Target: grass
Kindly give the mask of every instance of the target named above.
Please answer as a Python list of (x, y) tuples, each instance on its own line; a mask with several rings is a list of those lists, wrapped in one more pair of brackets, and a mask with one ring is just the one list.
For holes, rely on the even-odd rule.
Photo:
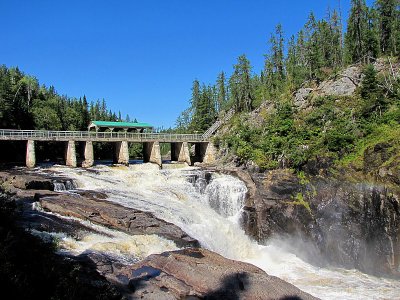
[(287, 204), (294, 205), (298, 205), (302, 206), (309, 212), (311, 216), (313, 216), (309, 203), (306, 201), (305, 200), (303, 194), (299, 192), (299, 194), (298, 192), (294, 198), (294, 201), (288, 202), (285, 203)]
[[(400, 124), (383, 124), (376, 126), (373, 130), (369, 135), (364, 138), (360, 139), (355, 145), (354, 151), (344, 157), (340, 160), (336, 162), (337, 166), (342, 167), (351, 167), (357, 170), (359, 170), (363, 168), (365, 150), (378, 144), (386, 142), (392, 144), (390, 151), (393, 153), (400, 153)], [(395, 159), (395, 155), (389, 160), (392, 161)], [(385, 164), (387, 165), (389, 162), (388, 160)]]

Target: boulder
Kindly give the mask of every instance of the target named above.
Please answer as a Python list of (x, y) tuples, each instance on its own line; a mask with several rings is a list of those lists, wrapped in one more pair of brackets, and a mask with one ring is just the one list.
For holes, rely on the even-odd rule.
[(317, 299), (292, 285), (276, 277), (268, 275), (262, 270), (250, 264), (228, 259), (208, 250), (188, 248), (183, 250), (173, 251), (151, 255), (145, 259), (132, 265), (123, 267), (114, 266), (106, 267), (107, 259), (92, 257), (96, 264), (100, 265), (104, 276), (121, 287), (125, 289), (125, 296), (129, 299), (250, 299)]
[(362, 75), (361, 68), (356, 65), (355, 66), (351, 66), (346, 69), (340, 74), (337, 75), (336, 78), (322, 82), (318, 87), (319, 94), (322, 95), (343, 96), (347, 96), (352, 95), (355, 91), (358, 85), (360, 84)]
[(2, 171), (0, 174), (0, 181), (2, 184), (6, 184), (13, 187), (18, 189), (22, 189), (26, 190), (26, 189), (49, 190), (53, 190), (54, 186), (52, 182), (52, 179), (34, 175), (25, 174), (21, 172), (15, 171)]
[(312, 88), (301, 88), (297, 90), (297, 91), (294, 98), (294, 105), (299, 108), (302, 109), (306, 108), (309, 104), (308, 98), (310, 94), (313, 90)]

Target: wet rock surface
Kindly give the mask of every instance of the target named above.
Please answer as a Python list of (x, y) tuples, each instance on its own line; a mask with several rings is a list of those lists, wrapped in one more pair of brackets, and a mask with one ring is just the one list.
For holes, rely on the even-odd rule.
[(287, 170), (277, 170), (264, 173), (251, 174), (252, 181), (247, 180), (246, 184), (255, 191), (247, 200), (242, 219), (244, 230), (258, 240), (263, 241), (275, 236), (288, 238), (289, 243), (296, 243), (302, 240), (303, 258), (317, 264), (325, 264), (358, 269), (364, 272), (372, 274), (399, 277), (400, 247), (400, 214), (399, 195), (396, 189), (391, 189), (384, 185), (365, 181), (361, 178), (357, 181), (350, 181), (329, 176), (310, 176), (306, 178), (300, 178), (291, 171)]
[(45, 210), (65, 216), (74, 217), (90, 221), (97, 224), (122, 231), (131, 234), (155, 234), (173, 241), (180, 247), (185, 247), (190, 246), (195, 247), (199, 246), (198, 241), (189, 236), (177, 226), (157, 218), (153, 214), (129, 208), (107, 201), (102, 200), (106, 195), (96, 192), (85, 191), (80, 194), (78, 193), (71, 194), (67, 193), (62, 193), (55, 195), (50, 195), (38, 196), (41, 206)]
[(16, 189), (24, 189), (22, 190), (30, 189), (49, 190), (53, 190), (54, 186), (52, 182), (52, 179), (48, 178), (44, 178), (40, 176), (36, 176), (27, 174), (23, 174), (22, 172), (15, 170), (11, 171), (4, 171), (0, 172), (0, 182), (1, 184), (11, 188), (12, 187)]
[(270, 276), (260, 269), (250, 264), (231, 260), (204, 249), (189, 249), (168, 252), (152, 255), (141, 261), (129, 266), (120, 266), (113, 264), (108, 260), (100, 255), (92, 255), (88, 257), (99, 267), (100, 272), (123, 291), (127, 299), (305, 299), (317, 299), (292, 285), (274, 276)]
[(74, 188), (72, 181), (70, 179), (56, 176), (47, 176), (27, 173), (22, 170), (14, 169), (4, 171), (0, 171), (0, 183), (5, 190), (9, 192), (14, 193), (21, 192), (21, 190), (44, 190), (53, 191), (57, 189), (57, 187), (62, 187), (61, 190), (66, 190), (68, 186), (70, 188)]
[(20, 223), (34, 229), (55, 232), (62, 232), (71, 233), (75, 232), (77, 228), (83, 229), (89, 232), (94, 232), (94, 230), (84, 226), (75, 221), (62, 219), (53, 215), (49, 215), (39, 211), (32, 211), (32, 204), (38, 201), (44, 210), (58, 214), (62, 216), (73, 217), (93, 222), (106, 227), (122, 231), (132, 235), (155, 234), (175, 242), (178, 247), (199, 247), (199, 242), (188, 235), (177, 226), (156, 217), (151, 213), (125, 207), (105, 200), (108, 196), (103, 193), (92, 191), (84, 191), (76, 190), (72, 193), (62, 193), (53, 191), (55, 187), (54, 183), (55, 179), (61, 184), (70, 182), (70, 180), (65, 178), (52, 177), (48, 178), (46, 176), (25, 174), (21, 171), (15, 170), (0, 172), (0, 184), (13, 194), (15, 199), (19, 199), (20, 208), (24, 211)]

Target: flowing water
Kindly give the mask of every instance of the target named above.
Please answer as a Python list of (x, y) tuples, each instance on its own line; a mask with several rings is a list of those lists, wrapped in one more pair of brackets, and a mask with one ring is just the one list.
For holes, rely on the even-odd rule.
[[(400, 281), (375, 277), (353, 270), (322, 268), (311, 265), (302, 260), (293, 253), (286, 251), (282, 244), (272, 241), (267, 245), (260, 245), (250, 239), (240, 227), (238, 221), (245, 198), (246, 188), (243, 182), (231, 176), (207, 173), (191, 168), (160, 170), (157, 166), (149, 164), (141, 164), (128, 167), (112, 167), (99, 165), (88, 170), (55, 166), (45, 171), (73, 179), (78, 188), (100, 191), (109, 195), (108, 201), (116, 202), (124, 206), (152, 212), (158, 217), (179, 226), (192, 237), (198, 239), (203, 247), (216, 252), (226, 257), (251, 263), (265, 270), (268, 274), (277, 276), (322, 299), (400, 299)], [(91, 233), (78, 240), (64, 235), (57, 235), (60, 245), (67, 251), (78, 254), (87, 251), (101, 251), (126, 263), (131, 263), (150, 254), (177, 249), (173, 243), (157, 236), (131, 236), (88, 223), (84, 225), (93, 227), (97, 233)]]

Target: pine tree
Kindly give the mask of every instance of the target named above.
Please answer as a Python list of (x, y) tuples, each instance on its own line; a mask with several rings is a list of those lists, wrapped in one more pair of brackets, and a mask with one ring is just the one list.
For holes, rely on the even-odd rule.
[(297, 40), (295, 40), (295, 36), (291, 37), (288, 44), (288, 50), (285, 62), (286, 69), (288, 82), (292, 91), (300, 87), (302, 83), (306, 80), (306, 75), (307, 71), (305, 67), (304, 58), (304, 45), (302, 33), (301, 31), (298, 35)]
[(380, 89), (378, 85), (377, 77), (377, 73), (372, 64), (368, 64), (365, 68), (363, 72), (364, 77), (363, 78), (361, 88), (361, 97), (365, 100), (363, 111), (364, 115), (367, 116), (374, 111), (380, 110), (385, 106), (385, 101)]
[(396, 5), (398, 8), (399, 2), (398, 0), (377, 0), (376, 5), (379, 16), (379, 23), (380, 35), (379, 39), (380, 43), (380, 49), (383, 54), (388, 55), (394, 55), (396, 51), (396, 42), (395, 38), (396, 28), (396, 16), (398, 17), (396, 10)]
[(265, 86), (267, 91), (267, 97), (274, 97), (275, 95), (276, 88), (275, 84), (275, 80), (274, 67), (273, 60), (270, 54), (266, 54), (268, 55), (265, 55), (264, 69), (262, 75), (262, 82)]
[(216, 84), (217, 102), (217, 112), (219, 112), (224, 109), (226, 108), (227, 95), (225, 85), (226, 84), (225, 73), (223, 72), (221, 72), (218, 76)]
[(395, 23), (394, 28), (395, 26), (395, 32), (391, 35), (393, 35), (394, 45), (394, 54), (398, 56), (400, 59), (400, 0), (397, 0), (395, 15)]
[(263, 74), (267, 90), (270, 97), (274, 97), (280, 93), (286, 77), (285, 71), (284, 46), (284, 39), (282, 27), (279, 23), (275, 29), (275, 33), (271, 35), (269, 42), (270, 48), (269, 53), (265, 55), (264, 69)]
[(192, 96), (190, 102), (192, 107), (196, 107), (200, 101), (200, 84), (198, 80), (196, 78), (193, 82), (192, 89)]
[(234, 104), (237, 111), (250, 111), (253, 107), (253, 101), (254, 99), (252, 86), (251, 81), (251, 66), (249, 61), (245, 55), (241, 55), (238, 59), (236, 65), (234, 65), (234, 71), (232, 75), (229, 80), (229, 84), (232, 98)]
[(350, 63), (355, 63), (362, 59), (366, 59), (367, 52), (366, 47), (367, 43), (366, 39), (366, 35), (368, 30), (368, 9), (365, 3), (365, 0), (351, 0), (351, 9), (347, 27), (347, 31), (345, 37), (346, 61)]
[(178, 133), (184, 133), (188, 131), (191, 123), (192, 117), (192, 107), (189, 107), (180, 114), (176, 121), (175, 126), (176, 124), (176, 129)]
[(331, 58), (331, 66), (334, 68), (338, 68), (342, 66), (343, 62), (343, 58), (342, 31), (342, 21), (340, 15), (338, 11), (334, 10), (328, 21), (329, 23), (331, 34), (330, 44)]
[(190, 131), (199, 131), (202, 126), (202, 120), (203, 108), (201, 100), (200, 85), (199, 81), (197, 79), (193, 81), (192, 90), (192, 96), (190, 101), (193, 114), (192, 113), (192, 118), (190, 124)]
[(366, 42), (366, 50), (367, 60), (365, 61), (370, 62), (371, 57), (372, 58), (376, 58), (378, 57), (380, 52), (379, 45), (379, 32), (378, 17), (377, 12), (375, 9), (371, 8), (369, 9), (368, 10), (368, 29), (365, 36)]
[(88, 103), (85, 95), (83, 96), (82, 105), (82, 109), (81, 113), (82, 115), (82, 123), (81, 130), (86, 130), (89, 125), (90, 121), (90, 116), (88, 108)]
[(320, 67), (322, 66), (323, 57), (323, 53), (321, 47), (319, 43), (319, 25), (315, 18), (314, 14), (311, 13), (306, 24), (304, 29), (305, 45), (305, 58), (306, 64), (308, 71), (308, 79), (318, 79)]
[(297, 54), (295, 42), (295, 37), (292, 35), (288, 43), (288, 49), (287, 56), (285, 62), (286, 69), (287, 73), (287, 77), (288, 81), (291, 85), (291, 89), (294, 89), (295, 86), (297, 86), (296, 78), (297, 76), (296, 72), (298, 63), (298, 59)]
[(281, 24), (278, 24), (275, 29), (275, 35), (271, 35), (270, 41), (271, 47), (271, 56), (273, 67), (273, 71), (276, 77), (277, 82), (278, 81), (282, 81), (283, 80), (285, 76), (284, 71), (284, 41), (283, 30)]

